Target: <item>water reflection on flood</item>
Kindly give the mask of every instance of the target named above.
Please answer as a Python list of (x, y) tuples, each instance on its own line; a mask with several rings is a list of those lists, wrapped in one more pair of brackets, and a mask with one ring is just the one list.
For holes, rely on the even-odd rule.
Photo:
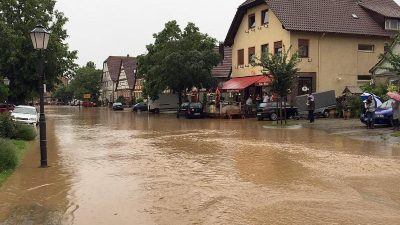
[(310, 129), (265, 129), (266, 122), (251, 120), (195, 120), (177, 119), (172, 115), (159, 115), (135, 114), (129, 111), (116, 112), (106, 109), (82, 109), (62, 107), (48, 109), (48, 142), (50, 169), (38, 169), (38, 143), (33, 143), (32, 150), (27, 153), (23, 164), (0, 190), (0, 224), (397, 224), (400, 219), (400, 149), (377, 144), (353, 140)]

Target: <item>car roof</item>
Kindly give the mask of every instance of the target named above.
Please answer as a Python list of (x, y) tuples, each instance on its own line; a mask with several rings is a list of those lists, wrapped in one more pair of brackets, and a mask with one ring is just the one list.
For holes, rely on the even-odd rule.
[(15, 107), (18, 108), (25, 108), (36, 109), (36, 108), (32, 106), (20, 105)]

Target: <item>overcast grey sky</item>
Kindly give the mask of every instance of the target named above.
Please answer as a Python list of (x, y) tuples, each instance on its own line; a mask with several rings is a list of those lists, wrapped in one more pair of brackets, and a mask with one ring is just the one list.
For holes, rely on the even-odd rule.
[[(201, 32), (207, 33), (218, 40), (223, 41), (238, 7), (244, 0), (156, 0), (117, 0), (109, 1), (87, 0), (58, 0), (56, 7), (68, 17), (69, 21), (66, 27), (70, 36), (68, 40), (71, 49), (78, 50), (79, 54), (78, 64), (83, 65), (88, 61), (94, 61), (98, 68), (102, 68), (102, 62), (110, 55), (129, 55), (134, 56), (145, 53), (145, 46), (153, 41), (152, 34), (161, 31), (167, 21), (176, 20), (183, 28), (189, 22), (193, 22), (199, 27)], [(400, 0), (394, 0), (399, 4)]]
[(177, 20), (179, 24), (183, 27), (189, 22), (193, 22), (199, 27), (201, 32), (207, 33), (211, 36), (223, 41), (228, 30), (237, 8), (245, 0), (202, 0), (198, 1), (188, 0), (150, 0), (146, 1), (140, 0), (117, 0), (109, 1), (87, 0), (58, 0), (56, 7), (68, 17), (69, 21), (66, 27), (69, 35), (68, 43), (71, 49), (75, 49), (79, 51), (79, 58), (77, 62), (82, 65), (91, 60), (95, 62), (98, 68), (102, 68), (102, 62), (110, 55), (129, 55), (134, 56), (145, 53), (145, 46), (153, 41), (152, 34), (161, 31), (165, 23), (171, 20)]

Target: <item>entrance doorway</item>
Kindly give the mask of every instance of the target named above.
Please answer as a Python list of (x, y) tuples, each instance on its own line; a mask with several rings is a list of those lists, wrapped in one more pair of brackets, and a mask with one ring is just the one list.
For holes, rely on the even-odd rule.
[(311, 77), (299, 77), (298, 80), (298, 92), (297, 94), (298, 96), (307, 94), (309, 91), (313, 91), (314, 90), (313, 83), (313, 78)]

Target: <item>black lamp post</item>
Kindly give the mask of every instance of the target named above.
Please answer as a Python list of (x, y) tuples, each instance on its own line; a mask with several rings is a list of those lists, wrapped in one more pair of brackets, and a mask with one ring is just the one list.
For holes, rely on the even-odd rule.
[(40, 107), (40, 116), (39, 120), (40, 132), (40, 144), (41, 166), (42, 168), (46, 168), (48, 166), (47, 159), (47, 150), (46, 129), (46, 125), (44, 107), (44, 63), (42, 53), (42, 51), (47, 49), (48, 41), (49, 41), (50, 33), (40, 23), (30, 33), (34, 49), (39, 51), (40, 59), (38, 64), (39, 82)]

